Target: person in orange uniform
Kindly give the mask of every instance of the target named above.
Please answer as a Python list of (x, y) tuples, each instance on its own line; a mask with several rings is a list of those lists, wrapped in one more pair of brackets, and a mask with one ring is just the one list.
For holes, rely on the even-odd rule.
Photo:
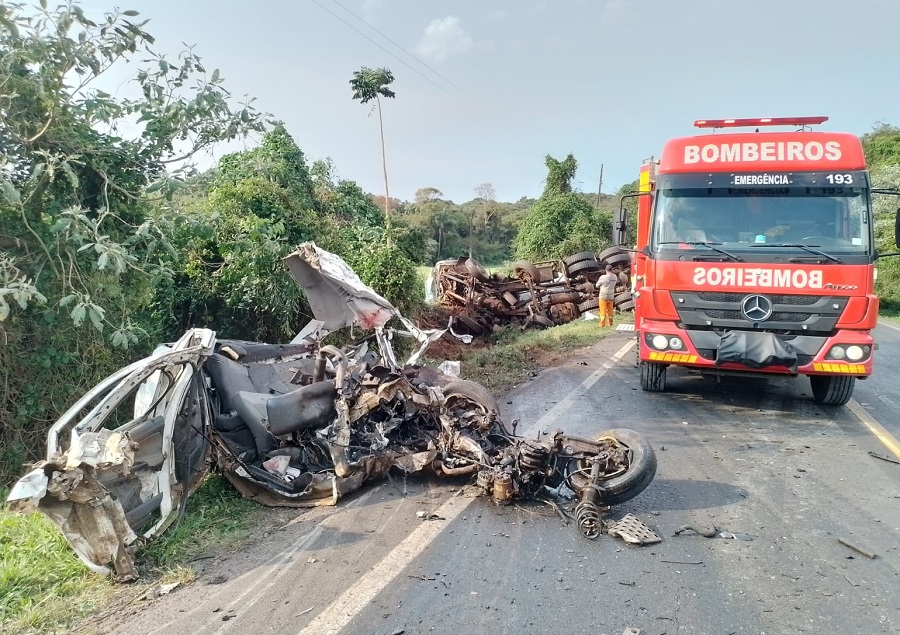
[(611, 265), (607, 264), (605, 269), (605, 273), (599, 277), (595, 285), (599, 293), (599, 312), (600, 316), (599, 327), (611, 327), (613, 324), (613, 303), (615, 288), (618, 282), (618, 276), (614, 273)]

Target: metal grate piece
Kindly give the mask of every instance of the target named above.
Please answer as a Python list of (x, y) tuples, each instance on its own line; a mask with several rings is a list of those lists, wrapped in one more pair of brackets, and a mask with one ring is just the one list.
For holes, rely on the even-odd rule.
[(629, 513), (620, 520), (608, 526), (607, 532), (610, 536), (622, 538), (626, 542), (632, 544), (644, 545), (653, 544), (661, 542), (661, 538), (646, 525), (633, 515)]

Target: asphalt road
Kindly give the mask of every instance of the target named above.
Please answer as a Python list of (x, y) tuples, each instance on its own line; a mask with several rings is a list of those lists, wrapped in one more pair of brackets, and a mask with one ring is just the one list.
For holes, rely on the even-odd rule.
[[(486, 499), (473, 497), (462, 481), (408, 478), (368, 488), (334, 508), (273, 513), (273, 528), (237, 556), (212, 561), (198, 582), (153, 601), (139, 613), (92, 626), (99, 632), (202, 635), (276, 633), (303, 634), (536, 633), (581, 633), (619, 635), (630, 627), (646, 634), (900, 633), (900, 465), (873, 458), (868, 451), (891, 456), (891, 451), (872, 431), (871, 422), (883, 426), (882, 438), (900, 437), (899, 393), (892, 389), (900, 372), (900, 331), (880, 326), (875, 377), (858, 384), (852, 408), (819, 407), (811, 401), (808, 380), (708, 379), (671, 371), (668, 393), (650, 394), (640, 391), (630, 333), (616, 333), (561, 367), (540, 373), (500, 401), (507, 419), (520, 419), (519, 432), (561, 429), (585, 437), (613, 427), (630, 427), (646, 435), (656, 450), (659, 464), (656, 479), (641, 496), (611, 510), (613, 519), (633, 512), (664, 538), (662, 544), (635, 548), (605, 535), (588, 542), (543, 504), (497, 507)], [(684, 525), (716, 527), (750, 540), (672, 534)], [(876, 554), (872, 560), (837, 542), (840, 538)], [(431, 521), (417, 518), (419, 510), (439, 516)]]

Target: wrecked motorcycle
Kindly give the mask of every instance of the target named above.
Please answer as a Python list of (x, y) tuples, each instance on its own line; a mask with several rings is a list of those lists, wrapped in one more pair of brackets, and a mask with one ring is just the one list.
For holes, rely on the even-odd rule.
[[(366, 285), (337, 257), (308, 242), (287, 258), (287, 265), (305, 291), (316, 318), (290, 343), (281, 345), (218, 339), (210, 329), (191, 329), (173, 344), (113, 374), (76, 402), (49, 431), (47, 458), (13, 487), (8, 500), (14, 509), (38, 508), (56, 523), (80, 558), (92, 570), (126, 580), (135, 579), (134, 548), (162, 533), (184, 513), (188, 496), (214, 464), (243, 495), (270, 506), (303, 506), (333, 504), (368, 481), (382, 478), (391, 470), (474, 477), (477, 488), (499, 504), (541, 496), (551, 488), (567, 488), (579, 498), (574, 514), (582, 534), (592, 539), (600, 534), (602, 508), (633, 498), (651, 483), (657, 460), (648, 442), (631, 430), (612, 430), (591, 441), (558, 433), (531, 440), (515, 435), (502, 420), (495, 400), (485, 388), (418, 363), (423, 351), (442, 332), (419, 330)], [(362, 326), (373, 333), (343, 347), (322, 344), (323, 337), (339, 328)], [(406, 334), (420, 343), (418, 349), (402, 364), (395, 359), (393, 337)], [(401, 321), (402, 331), (386, 327), (391, 317)]]

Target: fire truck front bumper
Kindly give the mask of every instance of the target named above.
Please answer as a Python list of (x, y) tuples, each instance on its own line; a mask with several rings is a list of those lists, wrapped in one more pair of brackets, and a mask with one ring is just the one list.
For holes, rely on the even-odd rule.
[(787, 336), (757, 331), (729, 331), (723, 335), (714, 331), (684, 330), (670, 322), (644, 321), (639, 334), (640, 359), (644, 361), (683, 366), (709, 372), (748, 372), (791, 375), (824, 375), (841, 374), (864, 378), (872, 373), (873, 365), (874, 341), (869, 331), (838, 331), (834, 336)]

